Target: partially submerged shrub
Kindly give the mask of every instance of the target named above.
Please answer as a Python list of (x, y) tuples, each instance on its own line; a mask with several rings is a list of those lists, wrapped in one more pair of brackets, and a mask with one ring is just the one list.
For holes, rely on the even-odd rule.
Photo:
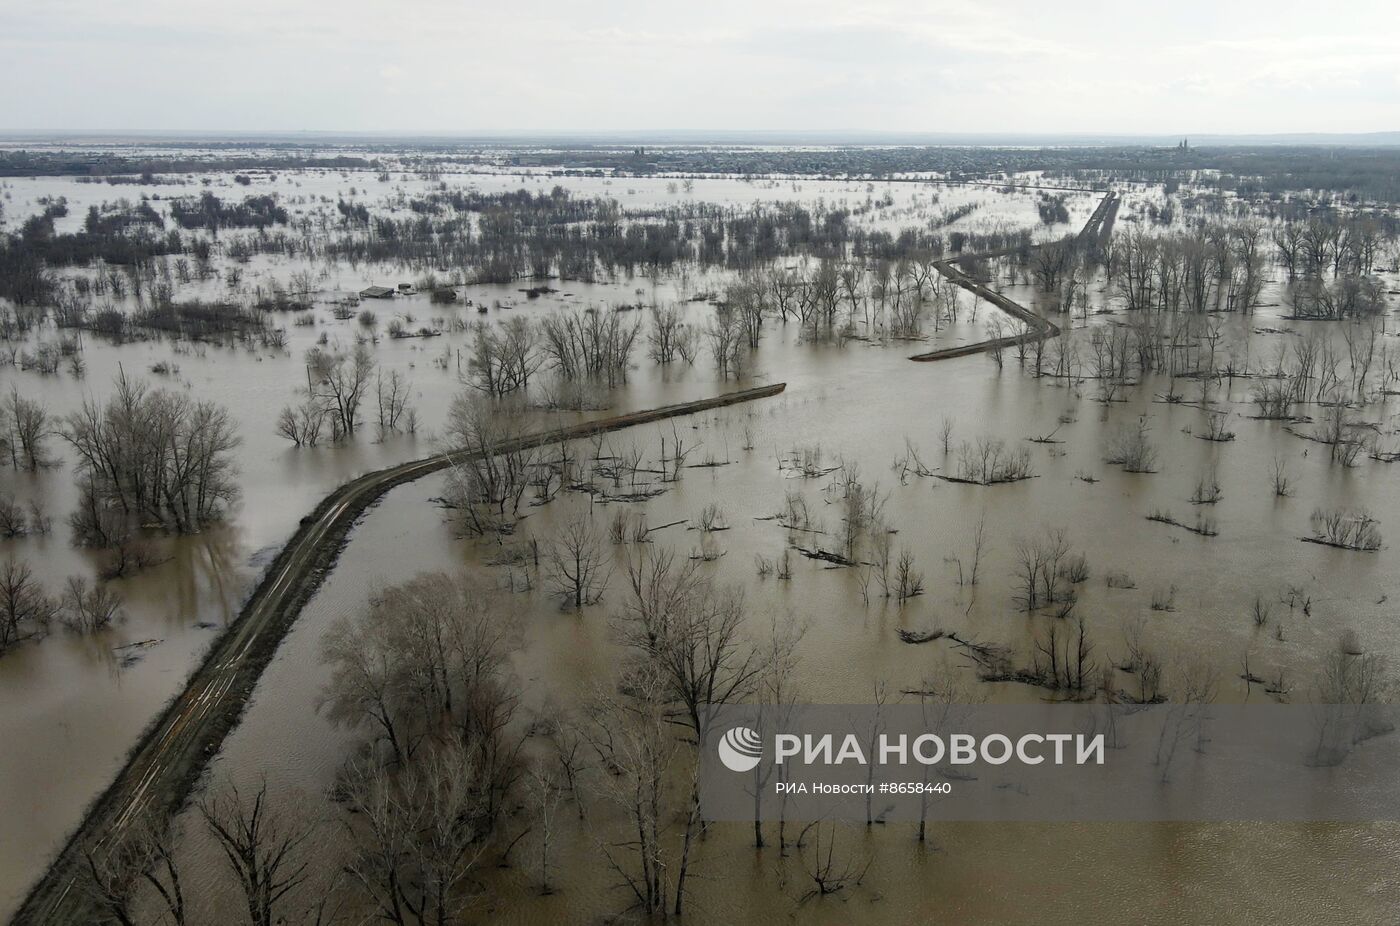
[(1314, 509), (1311, 519), (1312, 536), (1304, 539), (1314, 542), (1341, 548), (1362, 551), (1375, 551), (1380, 549), (1382, 541), (1378, 523), (1364, 508), (1354, 510), (1338, 508), (1328, 509)]

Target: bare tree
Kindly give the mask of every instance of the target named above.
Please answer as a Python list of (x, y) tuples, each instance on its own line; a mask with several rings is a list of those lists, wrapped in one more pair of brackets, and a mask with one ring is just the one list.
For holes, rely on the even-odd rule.
[[(944, 671), (924, 676), (917, 694), (919, 700), (922, 732), (937, 736), (944, 736), (959, 729), (969, 711), (969, 706), (984, 699), (970, 691), (958, 681), (958, 677), (945, 667)], [(931, 779), (936, 769), (925, 763), (922, 767), (924, 789), (921, 793), (920, 812), (917, 841), (924, 844), (927, 837), (927, 816)]]
[(307, 880), (314, 828), (294, 813), (272, 807), (265, 780), (248, 800), (232, 783), (198, 802), (199, 813), (218, 844), (241, 890), (250, 926), (270, 926), (282, 922), (279, 912), (286, 904), (288, 896)]
[(546, 895), (552, 893), (550, 878), (551, 862), (550, 853), (557, 812), (563, 796), (563, 789), (553, 770), (535, 767), (531, 772), (528, 781), (529, 796), (534, 814), (539, 854), (540, 892)]
[(703, 330), (717, 371), (721, 377), (735, 376), (736, 378), (742, 375), (744, 362), (743, 320), (740, 314), (733, 306), (723, 305), (716, 309), (715, 314)]
[(96, 632), (124, 619), (123, 602), (121, 596), (114, 592), (103, 582), (89, 588), (87, 580), (80, 576), (70, 576), (67, 581), (61, 608), (62, 621), (69, 629), (84, 633)]
[(664, 307), (653, 305), (650, 310), (652, 324), (648, 334), (649, 354), (654, 361), (663, 365), (673, 362), (680, 351), (681, 344), (690, 334), (689, 329), (685, 326), (682, 314), (677, 306), (671, 305)]
[[(683, 909), (690, 852), (698, 819), (694, 764), (687, 770), (674, 768), (680, 749), (668, 719), (666, 686), (656, 665), (640, 661), (628, 675), (625, 694), (601, 693), (590, 703), (588, 735), (602, 765), (611, 772), (602, 779), (603, 795), (626, 815), (626, 826), (619, 837), (602, 840), (599, 847), (608, 864), (631, 894), (640, 913), (647, 916), (664, 916), (673, 911), (679, 916)], [(674, 821), (681, 820), (679, 837), (674, 832)]]
[(1364, 508), (1354, 510), (1341, 508), (1324, 509), (1319, 507), (1311, 515), (1312, 536), (1303, 539), (1312, 542), (1344, 549), (1363, 551), (1375, 551), (1381, 549), (1382, 537), (1378, 521)]
[(335, 620), (322, 642), (322, 658), (332, 669), (321, 703), (333, 722), (373, 731), (374, 742), (386, 744), (394, 764), (409, 762), (425, 739), (442, 738), (448, 730), (456, 730), (465, 741), (488, 752), (483, 765), (507, 779), (509, 756), (499, 748), (498, 733), (514, 702), (502, 683), (507, 657), (517, 644), (517, 625), (499, 599), (500, 593), (464, 578), (426, 572), (403, 584), (376, 592), (363, 613)]
[[(767, 644), (750, 641), (744, 633), (744, 600), (738, 588), (716, 588), (708, 577), (699, 574), (694, 561), (677, 562), (671, 551), (654, 553), (644, 548), (628, 565), (631, 595), (617, 622), (623, 642), (635, 654), (626, 667), (622, 688), (630, 696), (624, 701), (607, 698), (608, 714), (629, 719), (633, 736), (607, 750), (612, 755), (624, 750), (635, 786), (650, 790), (662, 788), (675, 749), (661, 724), (679, 723), (690, 729), (697, 750), (706, 746), (711, 707), (742, 700), (760, 689), (765, 668), (789, 663), (800, 633), (774, 631)], [(639, 877), (614, 859), (614, 867), (626, 876), (643, 908), (656, 913), (667, 908), (666, 868), (658, 834), (643, 840)], [(681, 846), (669, 868), (675, 872), (673, 912), (681, 913), (698, 808), (698, 786), (691, 765), (689, 798), (673, 812), (684, 817)], [(643, 825), (659, 828), (656, 807), (633, 811)]]
[[(837, 855), (836, 830), (834, 824), (818, 821), (808, 825), (798, 843), (801, 855), (803, 870), (811, 884), (810, 890), (799, 898), (799, 902), (840, 892), (847, 887), (861, 882), (874, 856), (862, 858), (854, 854)], [(812, 834), (809, 841), (808, 830)]]
[(606, 561), (606, 553), (589, 514), (583, 513), (572, 516), (559, 530), (556, 538), (550, 543), (548, 556), (549, 574), (555, 595), (564, 606), (579, 610), (600, 600), (611, 576), (611, 568)]
[(327, 404), (338, 423), (338, 435), (353, 436), (356, 430), (359, 411), (375, 368), (375, 362), (368, 347), (363, 343), (358, 343), (350, 353), (329, 351), (314, 347), (306, 353), (306, 366), (311, 394)]
[(451, 466), (441, 503), (456, 514), (463, 528), (471, 534), (506, 533), (513, 529), (520, 504), (537, 464), (539, 449), (525, 441), (525, 408), (516, 401), (498, 402), (466, 391), (455, 399), (450, 407), (442, 442)]
[(960, 557), (957, 561), (960, 585), (977, 586), (980, 570), (980, 564), (986, 540), (986, 513), (984, 509), (979, 518), (979, 522), (973, 535), (972, 560), (970, 568), (966, 574), (963, 571), (963, 564)]
[(1384, 657), (1376, 653), (1367, 653), (1359, 646), (1354, 633), (1348, 632), (1339, 641), (1339, 646), (1327, 656), (1316, 677), (1314, 719), (1317, 732), (1314, 760), (1328, 765), (1340, 763), (1358, 743), (1378, 734), (1389, 732), (1392, 728), (1384, 713), (1378, 713), (1374, 705), (1389, 703), (1395, 686)]
[[(1093, 659), (1094, 645), (1088, 636), (1084, 619), (1081, 614), (1071, 621), (1057, 617), (1052, 619), (1044, 635), (1038, 635), (1034, 643), (1032, 674), (1046, 686), (1053, 689), (1082, 692), (1094, 681), (1098, 663)], [(1066, 624), (1071, 625), (1066, 629), (1061, 628)]]
[(610, 388), (626, 381), (632, 355), (641, 326), (640, 318), (633, 322), (626, 322), (624, 313), (591, 308), (574, 312), (558, 312), (545, 318), (540, 324), (541, 350), (547, 361), (563, 379), (573, 379), (589, 377), (603, 380)]
[(122, 522), (143, 524), (155, 523), (181, 533), (193, 532), (220, 518), (238, 496), (232, 452), (239, 444), (230, 416), (221, 406), (131, 381), (123, 374), (117, 378), (114, 395), (103, 408), (90, 401), (67, 419), (63, 435), (78, 454), (77, 468), (82, 499), (70, 523), (83, 542), (111, 545), (120, 529), (108, 521), (109, 512), (118, 512)]
[(1167, 782), (1170, 778), (1171, 769), (1178, 749), (1189, 740), (1194, 739), (1194, 747), (1199, 752), (1205, 751), (1205, 723), (1209, 718), (1208, 706), (1214, 702), (1218, 692), (1218, 675), (1212, 667), (1191, 662), (1180, 669), (1177, 684), (1177, 690), (1161, 712), (1162, 721), (1154, 755), (1154, 763), (1160, 770), (1160, 781)]
[(8, 427), (8, 436), (0, 446), (7, 446), (9, 459), (13, 467), (36, 470), (47, 462), (45, 443), (52, 431), (47, 411), (41, 404), (21, 396), (17, 386), (12, 386), (11, 391), (3, 407), (4, 420)]
[(354, 817), (347, 822), (352, 839), (352, 854), (345, 870), (380, 919), (401, 926), (445, 926), (459, 922), (472, 899), (471, 877), (490, 842), (492, 817), (485, 773), (473, 751), (456, 743), (446, 743), (397, 772), (373, 762), (351, 765), (344, 790)]
[(1284, 222), (1275, 229), (1272, 239), (1290, 282), (1295, 279), (1299, 268), (1302, 245), (1303, 225), (1296, 222)]
[(901, 605), (910, 598), (923, 594), (924, 590), (924, 574), (915, 568), (913, 553), (905, 547), (900, 552), (896, 565), (896, 598)]
[[(781, 620), (775, 616), (770, 620), (770, 635), (764, 649), (770, 657), (757, 686), (756, 697), (765, 708), (758, 713), (759, 735), (764, 738), (772, 729), (783, 730), (793, 711), (798, 692), (794, 679), (798, 662), (797, 645), (805, 632), (805, 626), (797, 624), (790, 619)], [(776, 774), (780, 782), (786, 781), (787, 769), (766, 756), (755, 768), (753, 783), (755, 848), (764, 848), (762, 820), (763, 797), (771, 779)], [(786, 793), (780, 799), (778, 826), (779, 852), (786, 852)]]
[(1291, 493), (1291, 481), (1287, 473), (1286, 463), (1281, 457), (1275, 456), (1272, 465), (1272, 483), (1275, 496), (1281, 498), (1288, 497)]
[(409, 388), (405, 377), (397, 370), (392, 370), (387, 378), (380, 372), (376, 380), (376, 390), (378, 402), (378, 425), (381, 434), (399, 431), (399, 421), (404, 415), (409, 403)]
[(1064, 577), (1062, 568), (1069, 554), (1068, 542), (1063, 529), (1047, 529), (1038, 536), (1021, 540), (1016, 546), (1014, 580), (1017, 601), (1028, 611), (1060, 601), (1068, 594), (1061, 581)]
[(313, 447), (319, 443), (327, 413), (323, 404), (312, 398), (295, 407), (289, 405), (284, 407), (279, 415), (277, 423), (277, 432), (298, 447), (304, 446)]
[(749, 640), (744, 632), (744, 600), (740, 588), (716, 588), (710, 578), (699, 573), (694, 560), (678, 564), (669, 550), (657, 553), (645, 548), (628, 566), (632, 594), (618, 620), (624, 644), (635, 650), (646, 664), (654, 666), (674, 705), (700, 745), (706, 742), (705, 707), (733, 703), (751, 694), (758, 685), (765, 665), (788, 658), (789, 652), (769, 652)]
[(12, 495), (0, 495), (0, 537), (7, 538), (21, 537), (30, 531), (30, 519), (27, 512), (22, 508)]
[(1149, 428), (1145, 418), (1140, 418), (1136, 425), (1122, 428), (1111, 438), (1105, 457), (1105, 462), (1122, 466), (1128, 473), (1150, 473), (1155, 471), (1157, 451), (1148, 438)]
[(762, 325), (768, 310), (765, 287), (751, 276), (747, 276), (727, 287), (722, 301), (725, 311), (732, 314), (736, 320), (744, 342), (751, 349), (757, 348), (761, 339)]
[(17, 560), (11, 555), (0, 568), (0, 655), (15, 644), (46, 629), (58, 610), (57, 604), (46, 594), (27, 563)]
[(87, 850), (84, 854), (84, 866), (79, 889), (84, 891), (107, 921), (123, 926), (135, 926), (140, 921), (135, 911), (140, 909), (143, 887), (153, 892), (159, 900), (160, 922), (183, 926), (189, 921), (180, 869), (174, 854), (174, 833), (160, 821), (144, 816), (130, 823), (124, 838)]
[(1072, 273), (1077, 262), (1077, 253), (1072, 236), (1043, 243), (1031, 251), (1031, 269), (1043, 292), (1050, 293), (1058, 290), (1065, 276)]
[(480, 321), (474, 328), (474, 338), (468, 363), (469, 383), (490, 396), (499, 398), (527, 388), (531, 377), (538, 368), (542, 359), (537, 350), (538, 331), (527, 318), (516, 315), (503, 325), (493, 326)]

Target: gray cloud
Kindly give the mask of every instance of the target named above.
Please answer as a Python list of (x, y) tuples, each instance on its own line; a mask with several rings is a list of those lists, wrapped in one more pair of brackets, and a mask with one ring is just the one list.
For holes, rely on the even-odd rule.
[(624, 130), (657, 128), (816, 129), (903, 131), (1161, 132), (1368, 131), (1400, 128), (1400, 16), (1389, 0), (1357, 0), (1327, 14), (1311, 3), (1185, 0), (1170, 7), (1100, 0), (947, 2), (943, 0), (717, 0), (700, 6), (623, 2), (409, 0), (390, 5), (370, 0), (249, 0), (240, 4), (139, 0), (116, 4), (93, 0), (13, 0), (0, 10), (0, 78), (10, 90), (0, 120), (3, 129), (84, 129), (432, 131)]

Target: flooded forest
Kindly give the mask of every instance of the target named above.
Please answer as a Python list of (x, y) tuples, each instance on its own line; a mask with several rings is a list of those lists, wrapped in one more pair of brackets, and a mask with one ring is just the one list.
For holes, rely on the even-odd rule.
[(4, 144), (0, 154), (0, 917), (17, 923), (220, 924), (763, 922), (1332, 922), (1391, 922), (1400, 903), (1400, 826), (1389, 823), (840, 824), (707, 822), (696, 812), (695, 771), (705, 703), (1366, 703), (1394, 695), (1400, 535), (1400, 155), (1376, 150), (1064, 148), (80, 145)]

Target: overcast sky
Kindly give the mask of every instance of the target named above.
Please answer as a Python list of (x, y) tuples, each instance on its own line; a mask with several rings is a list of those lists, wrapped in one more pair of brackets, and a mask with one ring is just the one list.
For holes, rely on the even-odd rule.
[(395, 0), (0, 0), (0, 130), (434, 131), (443, 133), (679, 129), (1161, 133), (1350, 132), (1400, 130), (1400, 4), (1393, 0), (1342, 0), (1338, 2), (1025, 0), (712, 0), (687, 5), (657, 0)]

